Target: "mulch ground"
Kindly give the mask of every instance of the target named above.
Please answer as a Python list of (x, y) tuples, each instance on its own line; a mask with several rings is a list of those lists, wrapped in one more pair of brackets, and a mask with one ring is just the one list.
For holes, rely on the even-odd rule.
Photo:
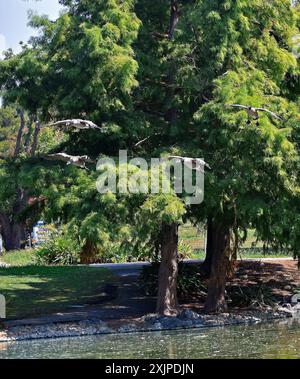
[[(292, 260), (265, 260), (263, 261), (241, 261), (237, 263), (234, 273), (227, 283), (227, 289), (234, 287), (246, 288), (256, 290), (260, 287), (270, 288), (275, 300), (279, 302), (289, 302), (291, 298), (297, 291), (300, 293), (300, 271), (298, 267), (298, 261)], [(205, 299), (197, 299), (183, 299), (182, 306), (193, 309), (198, 311), (202, 309)]]
[(289, 260), (287, 261), (276, 261), (272, 260), (272, 261), (239, 262), (237, 266), (237, 270), (234, 276), (230, 282), (231, 285), (248, 286), (248, 287), (259, 284), (265, 285), (271, 288), (273, 293), (283, 297), (292, 295), (295, 289), (300, 287), (300, 272), (298, 268), (298, 261)]

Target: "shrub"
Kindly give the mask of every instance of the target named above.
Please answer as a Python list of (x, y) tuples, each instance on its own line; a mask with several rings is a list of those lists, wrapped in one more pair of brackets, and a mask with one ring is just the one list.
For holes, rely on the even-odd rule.
[(275, 304), (275, 297), (273, 293), (271, 288), (266, 285), (262, 284), (257, 284), (245, 287), (235, 286), (229, 287), (227, 291), (228, 301), (232, 307), (248, 307), (263, 308), (267, 306), (273, 307)]
[(191, 245), (190, 245), (182, 240), (180, 240), (178, 246), (178, 255), (180, 260), (190, 259), (192, 258), (194, 253), (192, 248)]
[[(199, 265), (192, 265), (184, 264), (181, 262), (178, 267), (179, 270), (178, 275), (177, 286), (178, 296), (182, 298), (187, 296), (191, 297), (194, 296), (201, 297), (205, 297), (207, 293), (207, 289), (205, 284), (201, 278)], [(158, 291), (158, 281), (159, 263), (154, 263), (149, 266), (143, 268), (142, 272), (139, 278), (139, 284), (147, 296), (156, 296)]]
[(73, 238), (67, 234), (59, 233), (53, 235), (45, 244), (36, 251), (36, 258), (37, 264), (44, 265), (71, 265), (79, 263), (80, 253), (81, 248), (79, 243)]

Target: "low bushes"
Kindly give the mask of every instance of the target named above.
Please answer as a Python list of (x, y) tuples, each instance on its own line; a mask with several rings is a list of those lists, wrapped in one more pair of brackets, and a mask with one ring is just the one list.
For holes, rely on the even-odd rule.
[(62, 233), (58, 233), (53, 235), (45, 244), (36, 251), (36, 263), (39, 265), (73, 265), (79, 263), (80, 259), (80, 253), (81, 247), (77, 240), (66, 234)]
[[(258, 308), (273, 307), (276, 303), (276, 299), (270, 287), (264, 284), (258, 283), (247, 286), (241, 286), (231, 285), (228, 283), (226, 290), (226, 297), (230, 307), (247, 308), (251, 307)], [(207, 292), (207, 281), (201, 277), (201, 266), (197, 265), (185, 264), (181, 262), (178, 267), (179, 268), (177, 289), (179, 298), (192, 300), (194, 297), (203, 302), (206, 300)], [(159, 263), (154, 263), (150, 266), (144, 267), (139, 279), (139, 284), (147, 296), (156, 296), (158, 291), (158, 283)]]
[[(200, 273), (200, 269), (198, 265), (193, 265), (183, 264), (181, 261), (178, 268), (179, 270), (177, 284), (178, 296), (182, 298), (187, 297), (185, 296), (191, 297), (194, 295), (198, 297), (201, 296), (206, 296), (206, 286), (201, 277)], [(141, 274), (139, 278), (139, 283), (141, 287), (145, 293), (150, 296), (156, 296), (158, 291), (158, 283), (159, 263), (154, 263), (150, 266), (144, 267)]]
[(273, 307), (276, 303), (274, 295), (271, 288), (267, 285), (258, 283), (258, 284), (253, 285), (245, 287), (237, 286), (233, 286), (228, 288), (227, 294), (229, 299), (228, 299), (230, 306), (242, 308), (245, 307), (263, 308), (269, 306)]

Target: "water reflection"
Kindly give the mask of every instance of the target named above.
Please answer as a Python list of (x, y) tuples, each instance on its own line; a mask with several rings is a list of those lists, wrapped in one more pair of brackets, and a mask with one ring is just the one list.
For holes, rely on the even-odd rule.
[(273, 323), (248, 326), (239, 326), (196, 330), (118, 335), (113, 335), (73, 338), (54, 340), (30, 341), (0, 345), (0, 358), (63, 358), (67, 359), (74, 358), (126, 358), (130, 359), (139, 358), (256, 358), (300, 358), (300, 321), (293, 319)]

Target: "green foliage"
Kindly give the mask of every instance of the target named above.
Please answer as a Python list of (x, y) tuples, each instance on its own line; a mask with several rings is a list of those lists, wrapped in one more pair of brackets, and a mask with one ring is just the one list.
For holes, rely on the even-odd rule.
[(51, 238), (36, 251), (36, 263), (41, 266), (46, 265), (73, 265), (79, 263), (80, 244), (74, 238), (74, 236), (69, 235), (65, 233), (56, 233), (58, 234), (53, 234)]
[[(183, 298), (188, 296), (190, 298), (194, 296), (198, 297), (206, 297), (207, 289), (205, 284), (201, 278), (200, 271), (198, 266), (190, 265), (179, 263), (179, 269), (177, 285), (177, 289), (179, 297)], [(149, 266), (144, 267), (140, 275), (139, 280), (139, 285), (148, 296), (156, 296), (158, 289), (158, 281), (159, 263), (154, 263)]]
[[(213, 169), (206, 176), (204, 204), (187, 208), (173, 192), (148, 196), (144, 194), (99, 194), (95, 189), (96, 173), (20, 157), (18, 162), (1, 164), (0, 204), (4, 211), (13, 210), (16, 187), (26, 188), (31, 196), (45, 196), (47, 202), (42, 210), (44, 218), (65, 223), (82, 242), (88, 240), (95, 244), (101, 257), (118, 255), (118, 251), (134, 252), (135, 257), (155, 257), (162, 222), (180, 224), (185, 217), (197, 222), (205, 222), (208, 217), (236, 230), (255, 228), (259, 238), (273, 246), (285, 246), (295, 254), (299, 252), (299, 149), (300, 145), (299, 120), (299, 62), (292, 52), (292, 37), (299, 32), (299, 8), (292, 7), (290, 0), (276, 0), (269, 2), (262, 0), (187, 1), (178, 0), (179, 12), (174, 34), (170, 35), (170, 1), (154, 0), (149, 8), (149, 0), (83, 0), (60, 0), (67, 10), (54, 23), (45, 17), (32, 16), (30, 24), (40, 31), (39, 36), (32, 39), (32, 47), (25, 46), (19, 55), (8, 53), (0, 65), (0, 85), (6, 103), (16, 102), (32, 114), (44, 120), (83, 116), (96, 122), (104, 130), (60, 135), (50, 130), (41, 135), (39, 152), (45, 154), (51, 149), (77, 154), (87, 154), (92, 156), (115, 155), (120, 148), (128, 148), (132, 155), (139, 155), (147, 158), (171, 153), (184, 156), (204, 157)], [(267, 108), (283, 116), (282, 122), (262, 112), (258, 126), (254, 121), (247, 125), (247, 113), (225, 106), (234, 103)], [(134, 145), (146, 137), (151, 137), (138, 146)], [(147, 175), (138, 170), (136, 174)]]
[[(42, 182), (50, 180), (50, 185), (44, 193), (47, 202), (43, 213), (45, 220), (58, 219), (68, 225), (69, 232), (81, 241), (90, 241), (97, 247), (99, 260), (103, 262), (113, 262), (132, 255), (132, 259), (153, 259), (157, 239), (158, 239), (162, 222), (182, 222), (182, 217), (185, 212), (185, 207), (181, 200), (172, 193), (152, 195), (145, 193), (117, 193), (107, 192), (102, 194), (97, 191), (96, 184), (99, 176), (103, 171), (98, 174), (86, 172), (70, 167), (67, 177), (64, 171), (60, 171), (54, 166), (54, 174), (48, 179), (48, 170), (38, 169), (38, 180)], [(119, 169), (127, 169), (129, 181), (133, 184), (133, 179), (139, 183), (139, 178), (150, 180), (149, 172), (130, 165), (125, 167), (110, 167), (108, 171), (119, 179)]]
[(193, 249), (192, 249), (191, 245), (190, 245), (182, 240), (179, 240), (178, 247), (178, 252), (179, 260), (185, 260), (190, 259), (193, 257), (194, 253)]
[(269, 286), (261, 284), (253, 285), (246, 287), (234, 286), (229, 288), (228, 293), (229, 302), (232, 307), (256, 307), (263, 308), (269, 306), (274, 307), (276, 300), (271, 288)]
[(16, 136), (19, 125), (19, 121), (15, 107), (11, 106), (12, 107), (1, 107), (0, 110), (0, 161), (3, 157), (12, 156), (14, 151), (15, 143)]

